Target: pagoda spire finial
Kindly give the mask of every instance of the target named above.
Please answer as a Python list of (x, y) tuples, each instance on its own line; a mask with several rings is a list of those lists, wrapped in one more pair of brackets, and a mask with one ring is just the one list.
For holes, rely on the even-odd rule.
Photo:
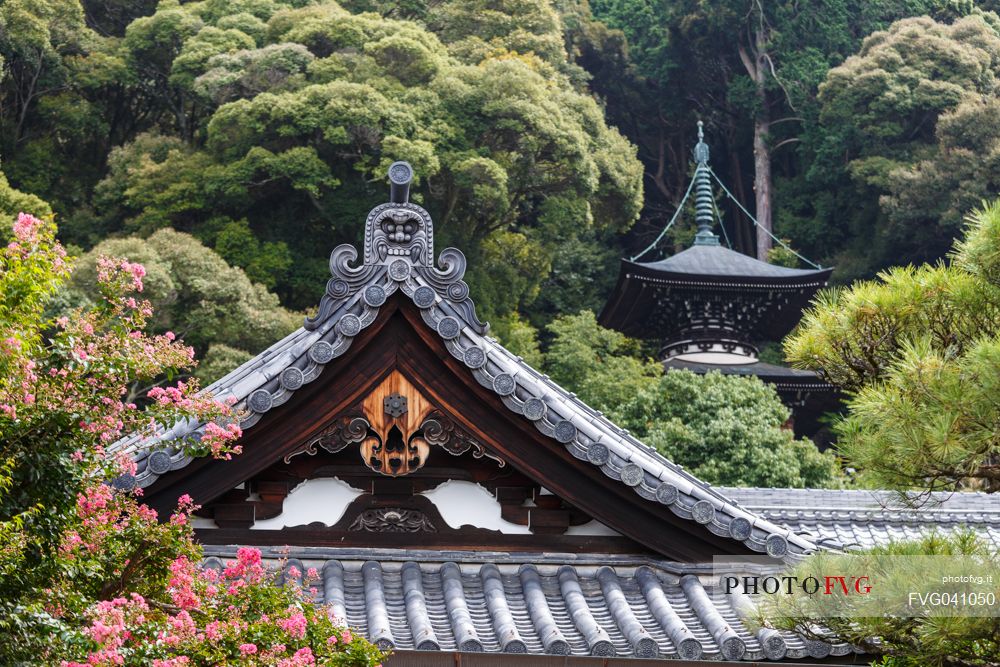
[(709, 157), (709, 147), (704, 141), (703, 121), (698, 120), (698, 142), (694, 150), (694, 157), (697, 164), (694, 177), (695, 197), (695, 218), (698, 229), (693, 245), (719, 245), (719, 240), (712, 230), (715, 221), (714, 208), (714, 196), (712, 191), (710, 169), (708, 165)]

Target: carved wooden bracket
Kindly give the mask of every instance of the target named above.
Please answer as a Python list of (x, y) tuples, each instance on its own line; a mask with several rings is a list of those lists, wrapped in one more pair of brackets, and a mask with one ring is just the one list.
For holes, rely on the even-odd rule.
[(362, 403), (362, 411), (369, 424), (368, 432), (360, 447), (364, 463), (375, 472), (395, 477), (408, 474), (420, 468), (425, 464), (430, 449), (422, 430), (423, 421), (434, 410), (431, 404), (399, 371), (393, 371)]
[(459, 456), (470, 451), (475, 458), (489, 458), (503, 468), (506, 464), (504, 460), (488, 452), (482, 444), (456, 425), (454, 421), (438, 410), (398, 371), (394, 371), (363, 400), (360, 415), (343, 416), (312, 438), (304, 446), (284, 457), (285, 464), (299, 454), (316, 455), (319, 447), (331, 453), (338, 453), (350, 445), (360, 443), (361, 456), (366, 466), (377, 473), (394, 477), (404, 476), (424, 466), (430, 453), (430, 445), (439, 446), (453, 456)]
[(423, 423), (421, 429), (425, 438), (430, 444), (440, 446), (453, 456), (459, 456), (467, 452), (471, 451), (474, 458), (481, 458), (485, 457), (496, 461), (499, 467), (504, 467), (507, 463), (501, 458), (489, 453), (481, 443), (474, 439), (466, 432), (460, 428), (449, 418), (439, 411), (433, 411)]
[(368, 421), (361, 417), (352, 417), (346, 416), (338, 419), (331, 425), (309, 440), (304, 447), (284, 457), (284, 463), (289, 463), (292, 458), (299, 454), (316, 455), (318, 446), (331, 453), (337, 453), (351, 444), (362, 442), (368, 435), (369, 425)]

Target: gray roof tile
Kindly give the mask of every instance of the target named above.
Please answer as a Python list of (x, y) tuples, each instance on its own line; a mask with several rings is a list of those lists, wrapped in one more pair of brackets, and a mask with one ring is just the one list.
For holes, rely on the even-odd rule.
[(664, 259), (648, 263), (637, 263), (646, 269), (682, 274), (689, 274), (693, 277), (702, 276), (712, 276), (742, 278), (778, 278), (811, 277), (828, 274), (830, 270), (797, 269), (771, 264), (721, 246), (696, 245)]

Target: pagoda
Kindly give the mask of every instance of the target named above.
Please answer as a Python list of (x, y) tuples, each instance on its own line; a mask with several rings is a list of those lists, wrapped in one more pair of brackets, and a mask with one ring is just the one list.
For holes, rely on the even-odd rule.
[(601, 324), (635, 338), (661, 342), (660, 356), (666, 369), (686, 369), (701, 374), (715, 370), (725, 374), (756, 376), (774, 386), (787, 406), (792, 409), (796, 433), (812, 436), (819, 428), (818, 416), (835, 406), (834, 388), (813, 372), (784, 367), (759, 361), (758, 354), (761, 342), (780, 341), (800, 321), (803, 310), (818, 290), (826, 286), (833, 268), (797, 269), (767, 263), (720, 245), (719, 238), (713, 231), (717, 216), (712, 185), (714, 174), (709, 166), (709, 148), (704, 141), (703, 126), (699, 120), (698, 143), (693, 151), (696, 165), (689, 193), (694, 192), (697, 232), (692, 246), (667, 258), (652, 262), (635, 261), (655, 246), (655, 242), (638, 256), (622, 260), (617, 284), (599, 319)]

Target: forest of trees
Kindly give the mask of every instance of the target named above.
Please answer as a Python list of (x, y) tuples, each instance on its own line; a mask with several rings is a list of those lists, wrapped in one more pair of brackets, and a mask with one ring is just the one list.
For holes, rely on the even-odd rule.
[[(407, 0), (203, 0), (198, 2), (98, 0), (6, 0), (0, 8), (0, 212), (54, 214), (61, 240), (89, 266), (108, 251), (151, 262), (159, 331), (176, 330), (197, 350), (203, 379), (212, 379), (290, 329), (316, 302), (326, 278), (326, 255), (338, 242), (358, 242), (365, 211), (385, 196), (381, 175), (389, 161), (406, 158), (417, 170), (414, 197), (434, 215), (440, 243), (458, 245), (470, 258), (469, 283), (496, 335), (523, 353), (552, 339), (547, 327), (555, 317), (600, 309), (615, 279), (618, 259), (646, 246), (674, 214), (689, 181), (696, 120), (705, 120), (715, 170), (760, 222), (804, 255), (835, 269), (835, 284), (870, 277), (890, 266), (942, 259), (960, 232), (963, 216), (1000, 188), (1000, 21), (994, 3), (965, 0), (825, 0), (818, 2), (587, 0)], [(720, 192), (718, 203), (728, 241), (747, 254), (774, 258), (771, 239)], [(683, 216), (656, 250), (666, 255), (690, 242), (693, 227)], [(64, 298), (71, 306), (87, 302), (87, 270), (82, 270)]]
[[(784, 263), (798, 261), (786, 250), (779, 259), (768, 230), (814, 261), (836, 266), (833, 282), (845, 285), (893, 266), (945, 258), (968, 213), (1000, 188), (1000, 23), (994, 3), (965, 0), (825, 0), (814, 2), (593, 0), (199, 0), (4, 0), (0, 13), (0, 213), (52, 216), (77, 268), (54, 304), (58, 311), (99, 302), (94, 275), (100, 255), (124, 256), (146, 265), (153, 333), (174, 332), (195, 349), (200, 380), (212, 381), (296, 327), (323, 291), (330, 248), (360, 241), (362, 218), (385, 195), (384, 168), (402, 158), (416, 167), (413, 197), (434, 215), (439, 245), (458, 245), (471, 258), (469, 280), (481, 313), (504, 343), (710, 481), (729, 484), (824, 485), (841, 483), (830, 459), (803, 455), (805, 443), (779, 434), (787, 415), (769, 388), (736, 381), (667, 378), (648, 359), (651, 351), (600, 329), (593, 320), (613, 286), (619, 259), (645, 247), (673, 216), (689, 183), (697, 120), (704, 120), (715, 171), (759, 222), (758, 228), (722, 191), (716, 193), (726, 239), (739, 251)], [(694, 233), (690, 217), (684, 215), (647, 259), (686, 247)], [(654, 397), (668, 394), (713, 406), (705, 423)], [(706, 461), (724, 454), (741, 465), (725, 471)], [(830, 373), (836, 371), (801, 355), (794, 361)], [(574, 347), (592, 349), (590, 356), (565, 356)]]
[[(114, 236), (146, 239), (165, 227), (191, 235), (296, 311), (313, 306), (325, 280), (325, 256), (336, 243), (358, 240), (363, 213), (384, 196), (380, 173), (394, 159), (407, 159), (417, 167), (416, 197), (434, 214), (442, 242), (460, 246), (472, 260), (470, 283), (501, 338), (526, 325), (541, 329), (556, 315), (600, 308), (614, 278), (617, 259), (645, 246), (672, 215), (687, 185), (696, 119), (705, 120), (715, 169), (758, 220), (806, 256), (837, 269), (833, 280), (845, 283), (895, 264), (935, 260), (946, 254), (966, 212), (997, 190), (1000, 36), (995, 3), (966, 0), (827, 0), (812, 2), (594, 0), (454, 0), (446, 2), (359, 0), (162, 0), (6, 0), (0, 7), (0, 206), (13, 211), (11, 188), (47, 202), (30, 209), (55, 213), (62, 241), (83, 252)], [(729, 201), (719, 198), (726, 231), (737, 250), (767, 258), (771, 242)], [(664, 241), (661, 252), (686, 244), (693, 230), (682, 223)]]

